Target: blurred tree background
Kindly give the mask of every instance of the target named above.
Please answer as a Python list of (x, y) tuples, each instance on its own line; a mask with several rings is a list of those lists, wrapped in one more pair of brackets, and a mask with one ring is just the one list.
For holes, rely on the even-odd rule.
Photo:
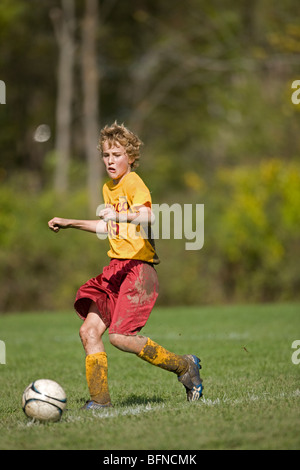
[(297, 0), (278, 2), (274, 0), (210, 0), (164, 1), (152, 0), (0, 0), (0, 79), (6, 83), (6, 104), (0, 104), (0, 246), (0, 312), (70, 308), (78, 287), (90, 277), (97, 275), (107, 261), (108, 242), (99, 240), (95, 235), (76, 231), (63, 231), (56, 235), (48, 229), (47, 222), (51, 217), (94, 218), (97, 205), (102, 203), (101, 187), (105, 177), (96, 147), (100, 128), (117, 120), (125, 124), (140, 136), (144, 143), (139, 173), (151, 189), (154, 203), (205, 204), (205, 241), (201, 251), (185, 250), (185, 240), (156, 240), (161, 263), (157, 268), (161, 287), (159, 304), (181, 305), (238, 302), (291, 301), (300, 299), (300, 172), (299, 105), (292, 103), (292, 82), (300, 78), (300, 29)]

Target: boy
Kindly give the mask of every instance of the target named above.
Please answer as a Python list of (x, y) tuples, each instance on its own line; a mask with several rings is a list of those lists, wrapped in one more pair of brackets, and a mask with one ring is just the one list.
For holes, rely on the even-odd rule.
[(150, 192), (140, 177), (133, 171), (138, 165), (140, 147), (142, 143), (139, 138), (124, 126), (115, 123), (102, 129), (98, 146), (110, 181), (103, 186), (103, 194), (105, 206), (99, 213), (100, 220), (79, 220), (54, 218), (48, 222), (49, 228), (56, 232), (62, 229), (73, 228), (96, 233), (108, 233), (110, 248), (108, 255), (111, 259), (109, 264), (100, 275), (88, 281), (78, 290), (74, 306), (83, 323), (80, 329), (80, 337), (86, 353), (86, 376), (90, 397), (83, 409), (97, 409), (112, 406), (109, 392), (107, 376), (107, 358), (102, 339), (104, 332), (108, 329), (110, 343), (121, 350), (135, 354), (140, 358), (154, 365), (175, 373), (186, 390), (188, 402), (198, 400), (202, 395), (202, 381), (199, 374), (200, 364), (199, 358), (193, 355), (177, 355), (168, 351), (150, 339), (137, 334), (145, 325), (158, 295), (158, 280), (154, 265), (159, 263), (153, 240), (145, 235), (153, 218)]

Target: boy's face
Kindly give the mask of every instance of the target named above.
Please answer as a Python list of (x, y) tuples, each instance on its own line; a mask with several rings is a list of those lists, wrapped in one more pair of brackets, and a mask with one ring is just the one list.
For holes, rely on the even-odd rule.
[(108, 174), (110, 178), (112, 178), (115, 184), (119, 183), (122, 178), (131, 171), (131, 163), (133, 163), (132, 159), (129, 159), (123, 146), (116, 142), (110, 146), (109, 145), (108, 141), (104, 141), (102, 145), (102, 157)]

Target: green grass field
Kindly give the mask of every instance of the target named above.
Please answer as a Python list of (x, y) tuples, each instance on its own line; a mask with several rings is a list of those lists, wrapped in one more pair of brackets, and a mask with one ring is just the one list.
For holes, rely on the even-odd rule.
[[(205, 396), (197, 403), (186, 403), (185, 391), (174, 375), (145, 363), (136, 357), (113, 348), (105, 337), (108, 356), (110, 390), (114, 408), (93, 413), (78, 410), (88, 397), (84, 366), (84, 354), (78, 334), (80, 321), (73, 312), (4, 315), (0, 317), (0, 338), (6, 344), (6, 364), (0, 364), (1, 401), (0, 406), (0, 449), (61, 449), (138, 450), (263, 449), (300, 449), (300, 366), (292, 363), (292, 342), (300, 337), (300, 304), (276, 304), (224, 307), (193, 307), (155, 308), (143, 333), (172, 351), (182, 354), (195, 353), (201, 357)], [(58, 381), (64, 388), (68, 397), (68, 408), (60, 422), (43, 424), (27, 419), (21, 408), (21, 395), (26, 385), (39, 378), (48, 378)]]

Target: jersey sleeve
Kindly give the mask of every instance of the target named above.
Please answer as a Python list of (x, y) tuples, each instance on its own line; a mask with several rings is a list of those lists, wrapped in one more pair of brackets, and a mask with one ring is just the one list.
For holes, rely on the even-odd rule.
[(152, 202), (151, 196), (150, 192), (148, 188), (142, 180), (142, 179), (138, 177), (134, 180), (130, 182), (128, 189), (130, 196), (129, 195), (130, 206), (132, 210), (142, 205), (146, 206), (151, 208)]

